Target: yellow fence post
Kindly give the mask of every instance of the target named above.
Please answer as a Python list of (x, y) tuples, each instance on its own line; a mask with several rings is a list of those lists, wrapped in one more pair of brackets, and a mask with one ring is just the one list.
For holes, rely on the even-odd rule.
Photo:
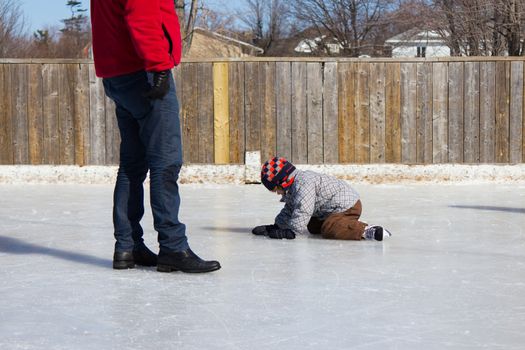
[(217, 62), (213, 64), (213, 76), (214, 98), (214, 156), (215, 164), (225, 164), (230, 162), (229, 152), (230, 134), (229, 127), (229, 86), (228, 81), (229, 79), (228, 62)]

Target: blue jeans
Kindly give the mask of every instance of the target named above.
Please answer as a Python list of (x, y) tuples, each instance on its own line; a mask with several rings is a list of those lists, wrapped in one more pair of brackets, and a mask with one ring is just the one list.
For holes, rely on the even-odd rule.
[(179, 221), (178, 216), (180, 204), (179, 188), (177, 182), (180, 170), (183, 162), (179, 108), (173, 77), (170, 75), (170, 91), (162, 100), (151, 101), (142, 95), (150, 88), (152, 74), (141, 71), (135, 73), (103, 79), (106, 95), (116, 103), (116, 114), (121, 137), (119, 169), (114, 192), (113, 223), (114, 221), (115, 252), (126, 252), (143, 245), (143, 231), (140, 222), (144, 214), (144, 195), (143, 184), (149, 169), (150, 173), (150, 199), (154, 221), (154, 227), (158, 234), (158, 241), (161, 248), (173, 251), (181, 251), (189, 248), (185, 231), (185, 225)]

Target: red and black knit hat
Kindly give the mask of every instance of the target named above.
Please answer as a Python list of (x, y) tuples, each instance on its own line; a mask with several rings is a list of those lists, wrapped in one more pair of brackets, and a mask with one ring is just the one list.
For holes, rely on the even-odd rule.
[(290, 178), (290, 176), (294, 171), (296, 169), (294, 165), (286, 160), (285, 158), (280, 157), (274, 157), (266, 162), (262, 167), (261, 176), (261, 180), (264, 185), (268, 190), (273, 191), (275, 187), (279, 185), (285, 189), (289, 187), (293, 182), (294, 178)]

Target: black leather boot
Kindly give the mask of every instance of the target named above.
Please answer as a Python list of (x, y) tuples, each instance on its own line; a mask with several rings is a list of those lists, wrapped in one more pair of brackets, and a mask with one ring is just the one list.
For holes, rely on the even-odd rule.
[(187, 250), (179, 252), (168, 251), (161, 248), (158, 259), (157, 271), (162, 272), (182, 271), (188, 273), (199, 273), (215, 271), (221, 268), (219, 261), (205, 261), (200, 258), (189, 248)]
[(133, 256), (135, 263), (135, 264), (143, 266), (156, 266), (157, 264), (157, 255), (155, 254), (144, 245), (137, 247), (134, 248), (133, 252)]
[(113, 269), (128, 269), (133, 268), (137, 265), (146, 266), (157, 266), (157, 255), (148, 249), (145, 245), (137, 246), (132, 252), (115, 252), (113, 259)]
[(113, 258), (113, 269), (130, 269), (135, 267), (135, 264), (132, 252), (115, 252)]

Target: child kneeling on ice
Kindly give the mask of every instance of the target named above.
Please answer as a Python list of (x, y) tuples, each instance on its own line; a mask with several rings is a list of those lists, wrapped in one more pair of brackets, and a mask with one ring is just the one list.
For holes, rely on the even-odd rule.
[(313, 234), (318, 234), (327, 239), (356, 240), (364, 239), (381, 241), (392, 234), (385, 229), (376, 225), (370, 226), (359, 220), (362, 210), (362, 205), (357, 192), (347, 183), (332, 176), (311, 171), (303, 171), (298, 169), (284, 158), (275, 157), (269, 160), (262, 166), (261, 177), (262, 182), (267, 189), (282, 196), (281, 201), (285, 203), (284, 207), (275, 219), (275, 223), (271, 225), (256, 226), (251, 232), (256, 235), (262, 235), (278, 239), (294, 239), (296, 234), (303, 233), (306, 229)]

